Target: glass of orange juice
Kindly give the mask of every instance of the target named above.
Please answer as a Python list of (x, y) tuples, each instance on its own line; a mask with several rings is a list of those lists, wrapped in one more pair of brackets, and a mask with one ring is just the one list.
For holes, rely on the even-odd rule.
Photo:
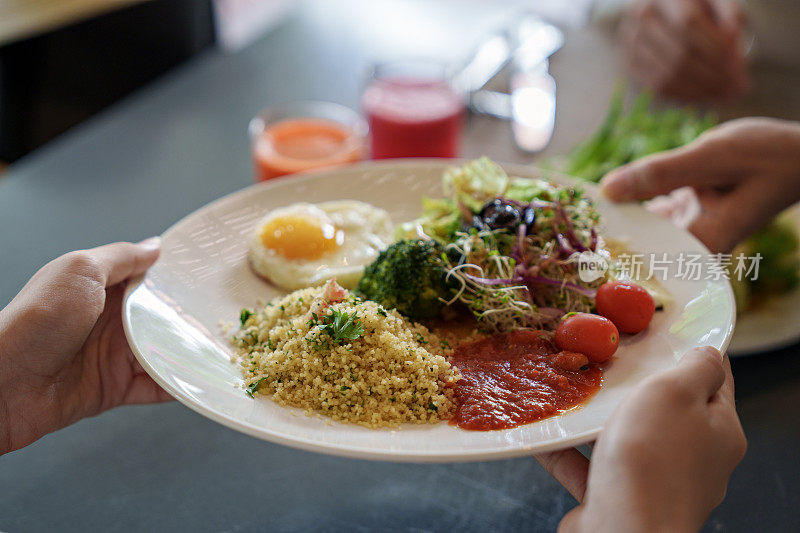
[(248, 128), (256, 181), (261, 181), (305, 170), (360, 161), (364, 156), (367, 124), (358, 113), (344, 106), (332, 102), (306, 101), (285, 104), (264, 110), (251, 120)]

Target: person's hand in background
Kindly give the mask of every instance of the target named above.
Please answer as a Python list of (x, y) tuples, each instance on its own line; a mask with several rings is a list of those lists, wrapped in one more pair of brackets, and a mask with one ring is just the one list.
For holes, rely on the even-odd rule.
[(559, 531), (698, 531), (711, 512), (724, 498), (730, 476), (746, 451), (746, 441), (734, 404), (734, 385), (728, 360), (713, 348), (706, 347), (687, 351), (676, 368), (645, 380), (623, 400), (612, 415), (597, 441), (590, 461), (575, 448), (536, 456), (542, 465), (582, 503), (562, 518)]
[(800, 199), (800, 123), (762, 118), (747, 118), (724, 123), (706, 132), (693, 142), (681, 148), (648, 156), (610, 172), (601, 182), (604, 195), (615, 201), (646, 200), (689, 185), (696, 191), (701, 210), (687, 227), (713, 252), (730, 252), (734, 246), (755, 232), (781, 211)]
[(121, 304), (126, 279), (143, 274), (159, 255), (159, 239), (153, 238), (139, 244), (117, 243), (88, 250), (72, 252), (53, 260), (38, 271), (6, 308), (0, 311), (0, 454), (21, 448), (51, 432), (119, 405), (164, 401), (171, 398), (143, 370), (131, 352), (125, 337), (121, 320)]
[(639, 0), (633, 4), (624, 17), (620, 27), (620, 35), (628, 67), (634, 77), (646, 86), (663, 95), (684, 100), (709, 100), (734, 98), (745, 93), (750, 87), (746, 59), (742, 44), (745, 16), (736, 0)]

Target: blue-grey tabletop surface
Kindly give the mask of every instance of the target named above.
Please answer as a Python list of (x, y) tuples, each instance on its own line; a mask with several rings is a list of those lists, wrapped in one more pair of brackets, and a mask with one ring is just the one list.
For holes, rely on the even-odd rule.
[[(0, 181), (0, 305), (5, 305), (40, 266), (63, 252), (119, 240), (138, 240), (158, 234), (192, 210), (252, 182), (246, 122), (262, 107), (293, 99), (325, 99), (356, 107), (370, 61), (408, 56), (433, 56), (449, 62), (465, 57), (485, 32), (506, 20), (512, 8), (487, 2), (317, 0), (302, 3), (277, 27), (241, 51), (208, 51), (11, 166)], [(0, 532), (77, 531), (550, 531), (576, 502), (530, 458), (480, 463), (423, 465), (370, 462), (308, 453), (257, 440), (223, 427), (175, 403), (121, 408), (78, 423), (0, 459)], [(738, 407), (749, 442), (749, 453), (732, 477), (726, 500), (710, 515), (708, 531), (800, 531), (800, 347), (794, 347), (733, 361)], [(551, 62), (559, 99), (556, 133), (547, 154), (561, 154), (599, 125), (619, 71), (617, 55), (608, 33), (592, 27), (567, 31), (567, 44)], [(506, 123), (483, 118), (469, 121), (463, 154), (469, 158), (485, 153), (503, 162), (534, 162), (534, 157), (514, 151)], [(774, 108), (770, 103), (788, 85), (784, 77), (777, 80), (740, 107), (721, 110), (723, 115), (750, 112), (781, 115), (797, 113), (797, 95)]]

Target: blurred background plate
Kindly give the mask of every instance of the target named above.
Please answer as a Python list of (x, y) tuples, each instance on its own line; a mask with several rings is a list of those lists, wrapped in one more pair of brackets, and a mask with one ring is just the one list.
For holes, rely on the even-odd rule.
[[(753, 355), (770, 352), (796, 343), (800, 338), (800, 288), (796, 288), (790, 292), (779, 296), (773, 297), (757, 307), (746, 312), (737, 317), (736, 327), (729, 349), (729, 354), (734, 357)], [(794, 221), (800, 234), (800, 203), (787, 211), (786, 215)]]
[[(733, 298), (728, 281), (687, 281), (672, 277), (663, 283), (675, 302), (657, 314), (646, 333), (624, 338), (613, 364), (606, 373), (602, 389), (583, 407), (543, 421), (508, 430), (485, 432), (466, 431), (447, 425), (408, 425), (396, 430), (376, 430), (304, 416), (300, 410), (281, 407), (267, 398), (251, 399), (235, 384), (242, 382), (238, 367), (229, 360), (233, 352), (220, 321), (236, 322), (240, 309), (277, 296), (281, 292), (253, 274), (248, 265), (246, 237), (256, 221), (271, 209), (299, 201), (316, 202), (340, 199), (362, 200), (388, 210), (395, 222), (411, 219), (419, 214), (421, 196), (440, 196), (441, 173), (453, 161), (407, 160), (361, 164), (276, 180), (246, 188), (214, 202), (185, 217), (164, 233), (162, 255), (144, 278), (128, 285), (122, 318), (131, 347), (144, 368), (163, 387), (185, 405), (215, 421), (258, 438), (303, 449), (358, 458), (404, 461), (467, 461), (519, 456), (581, 444), (594, 440), (618, 402), (643, 378), (672, 367), (685, 351), (697, 345), (711, 345), (726, 350), (735, 320)], [(581, 183), (595, 198), (604, 222), (604, 234), (628, 241), (632, 250), (643, 253), (708, 253), (697, 240), (637, 205), (614, 205), (598, 197), (594, 186)], [(529, 167), (504, 166), (510, 174), (538, 178), (543, 172)], [(555, 181), (569, 184), (570, 178), (548, 175)]]
[(749, 311), (737, 319), (735, 332), (729, 348), (729, 354), (733, 357), (752, 355), (768, 352), (794, 344), (800, 339), (800, 290), (795, 290), (790, 293), (773, 299), (757, 309)]

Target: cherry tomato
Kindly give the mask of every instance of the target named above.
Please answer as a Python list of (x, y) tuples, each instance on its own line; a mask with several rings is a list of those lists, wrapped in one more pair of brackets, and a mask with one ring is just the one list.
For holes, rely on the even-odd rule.
[(620, 332), (633, 334), (642, 331), (647, 328), (655, 312), (655, 303), (651, 295), (642, 287), (634, 283), (616, 281), (602, 284), (596, 295), (596, 306), (598, 314), (611, 320)]
[(566, 318), (560, 323), (555, 333), (555, 343), (559, 350), (582, 353), (593, 363), (601, 363), (609, 359), (616, 352), (619, 342), (619, 334), (615, 325), (608, 319), (598, 315), (583, 313), (577, 313)]

